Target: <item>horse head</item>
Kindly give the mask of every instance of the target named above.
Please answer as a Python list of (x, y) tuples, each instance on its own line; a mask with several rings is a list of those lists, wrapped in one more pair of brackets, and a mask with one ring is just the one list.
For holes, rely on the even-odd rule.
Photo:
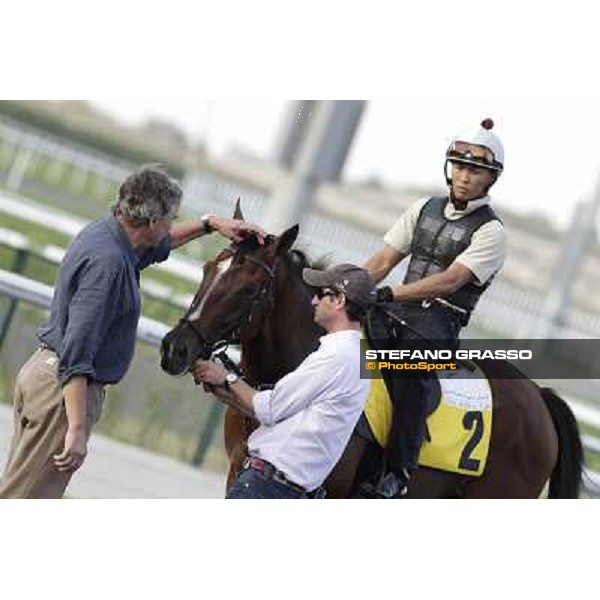
[[(278, 236), (268, 235), (262, 245), (254, 235), (240, 242), (232, 244), (213, 259), (205, 264), (203, 278), (190, 307), (173, 330), (167, 333), (161, 344), (161, 367), (168, 373), (174, 375), (186, 374), (196, 359), (208, 359), (217, 345), (221, 343), (242, 343), (256, 335), (271, 310), (279, 260), (289, 252), (298, 234), (299, 228), (297, 224)], [(242, 218), (239, 201), (233, 218)]]

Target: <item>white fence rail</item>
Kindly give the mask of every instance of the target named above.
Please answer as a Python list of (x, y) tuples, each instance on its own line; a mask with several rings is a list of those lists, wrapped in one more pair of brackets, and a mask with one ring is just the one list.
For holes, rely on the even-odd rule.
[[(75, 236), (88, 222), (68, 214), (17, 196), (6, 193), (0, 193), (0, 211), (10, 215), (53, 230), (71, 237)], [(172, 254), (168, 260), (155, 266), (159, 269), (181, 278), (197, 283), (201, 280), (202, 272), (202, 264)]]
[[(46, 157), (58, 165), (65, 164), (73, 166), (80, 174), (82, 182), (88, 173), (119, 184), (135, 165), (117, 160), (110, 156), (24, 125), (4, 116), (0, 116), (0, 154), (10, 151), (12, 163), (6, 182), (10, 189), (18, 190), (25, 171), (24, 165), (38, 155)], [(528, 337), (531, 322), (538, 319), (545, 299), (542, 293), (527, 290), (499, 279), (484, 296), (472, 320), (472, 325), (505, 337)], [(300, 239), (316, 254), (329, 254), (334, 261), (339, 260), (361, 263), (381, 246), (381, 236), (324, 214), (312, 212), (303, 218)], [(204, 212), (227, 213), (237, 195), (243, 197), (245, 210), (252, 219), (260, 221), (264, 216), (267, 194), (257, 187), (208, 173), (191, 173), (184, 181), (184, 200), (189, 208)], [(1, 197), (2, 210), (73, 236), (86, 222), (16, 199)], [(567, 338), (600, 337), (600, 315), (572, 309), (558, 337)], [(197, 266), (180, 258), (172, 258), (161, 268), (192, 281), (198, 281), (199, 277)], [(341, 202), (343, 210), (336, 207), (335, 214), (357, 211), (357, 206)], [(402, 265), (392, 276), (397, 278), (403, 271)]]
[[(0, 293), (12, 298), (24, 301), (41, 308), (48, 309), (50, 306), (53, 294), (53, 288), (47, 285), (7, 271), (0, 269)], [(145, 317), (141, 317), (138, 325), (137, 336), (139, 340), (151, 344), (155, 346), (159, 346), (164, 336), (170, 328), (166, 325), (155, 320)]]
[[(0, 293), (14, 299), (21, 300), (42, 308), (49, 309), (52, 298), (53, 292), (52, 287), (16, 274), (0, 269)], [(164, 336), (170, 328), (166, 325), (150, 318), (141, 317), (138, 325), (137, 336), (139, 340), (155, 346), (159, 346)], [(578, 420), (595, 427), (600, 427), (600, 411), (571, 399), (567, 399)], [(588, 471), (584, 484), (586, 492), (591, 495), (600, 495), (600, 473)], [(600, 452), (600, 440), (585, 434), (582, 438), (585, 448), (592, 452)], [(232, 359), (239, 361), (239, 354), (232, 352)]]
[[(508, 338), (527, 337), (527, 331), (518, 331), (520, 327), (538, 318), (544, 301), (544, 294), (525, 290), (499, 279), (483, 297), (472, 319), (472, 325)], [(318, 248), (324, 252), (335, 247), (334, 256), (361, 264), (381, 243), (379, 236), (354, 229), (340, 237), (340, 231), (348, 228), (331, 220), (308, 214), (300, 231), (308, 232), (303, 236), (313, 250)], [(7, 193), (0, 193), (0, 211), (73, 237), (85, 226), (86, 221), (44, 205)], [(600, 315), (572, 309), (567, 323), (559, 333), (559, 337), (570, 339), (600, 337)], [(167, 261), (155, 267), (178, 277), (197, 283), (201, 277), (201, 265), (181, 256), (171, 256)], [(204, 205), (206, 210), (223, 213), (229, 210), (224, 197)], [(402, 264), (390, 278), (399, 278), (403, 268)], [(362, 249), (358, 251), (357, 242), (366, 236), (369, 240), (363, 240)], [(230, 204), (233, 197), (230, 189), (227, 200)]]
[[(24, 255), (28, 258), (33, 256), (55, 266), (60, 264), (66, 251), (65, 249), (51, 244), (40, 246), (33, 245), (28, 238), (17, 232), (0, 227), (0, 246), (4, 246)], [(147, 276), (141, 280), (141, 290), (149, 298), (173, 305), (181, 310), (187, 309), (191, 304), (194, 295), (176, 292), (170, 287)], [(176, 264), (170, 266), (179, 274)], [(196, 265), (201, 274), (202, 264)], [(24, 261), (21, 266), (24, 268)]]
[(3, 115), (0, 119), (0, 152), (12, 154), (12, 162), (7, 179), (7, 184), (10, 189), (18, 190), (28, 167), (41, 156), (50, 160), (53, 164), (51, 178), (58, 179), (62, 174), (62, 167), (74, 167), (78, 173), (73, 175), (75, 182), (82, 188), (88, 173), (92, 174), (110, 181), (120, 182), (130, 173), (134, 165), (117, 159), (107, 154), (67, 141), (62, 138), (44, 133), (36, 129), (15, 121)]

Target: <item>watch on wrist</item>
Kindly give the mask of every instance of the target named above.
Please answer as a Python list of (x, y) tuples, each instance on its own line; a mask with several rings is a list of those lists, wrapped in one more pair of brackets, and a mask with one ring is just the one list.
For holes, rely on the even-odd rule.
[(228, 392), (230, 389), (231, 385), (235, 384), (239, 379), (238, 375), (232, 372), (228, 372), (226, 376), (224, 382), (224, 387)]
[(211, 214), (205, 214), (201, 216), (200, 220), (202, 224), (203, 228), (203, 232), (206, 234), (210, 234), (216, 230), (216, 228), (211, 225), (210, 222), (210, 218), (215, 216)]

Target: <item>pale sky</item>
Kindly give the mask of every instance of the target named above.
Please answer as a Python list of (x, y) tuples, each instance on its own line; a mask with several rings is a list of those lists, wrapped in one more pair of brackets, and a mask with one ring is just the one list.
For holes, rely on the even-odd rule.
[[(6, 62), (2, 88), (20, 98), (52, 98), (119, 98), (98, 102), (126, 119), (140, 120), (153, 115), (171, 118), (196, 137), (207, 137), (209, 149), (219, 154), (234, 143), (269, 158), (284, 109), (284, 98), (376, 98), (370, 102), (343, 174), (349, 181), (376, 177), (395, 185), (443, 184), (442, 167), (446, 146), (454, 133), (491, 116), (505, 147), (505, 171), (491, 192), (495, 203), (527, 212), (538, 211), (563, 227), (570, 221), (577, 201), (593, 196), (600, 170), (600, 88), (598, 74), (600, 43), (596, 3), (581, 0), (533, 2), (482, 3), (478, 0), (421, 0), (415, 3), (305, 1), (292, 10), (284, 3), (274, 1), (195, 3), (173, 1), (168, 10), (147, 10), (143, 30), (153, 43), (104, 43), (107, 30), (113, 39), (128, 40), (139, 25), (139, 8), (120, 3), (118, 20), (109, 10), (94, 11), (95, 32), (68, 27), (78, 38), (75, 43), (48, 30), (46, 23), (52, 16), (52, 7), (39, 8), (32, 22), (25, 2), (21, 4), (29, 38), (37, 41), (50, 68), (40, 67), (40, 53), (32, 44), (22, 47), (19, 28), (9, 27), (2, 34), (8, 48), (19, 47), (19, 59)], [(168, 43), (154, 43), (151, 24), (155, 25), (159, 40), (166, 30)], [(87, 52), (73, 52), (82, 44)], [(205, 101), (210, 96), (227, 100)]]
[[(505, 171), (491, 194), (499, 207), (506, 206), (522, 211), (539, 211), (561, 227), (567, 225), (577, 200), (592, 196), (600, 168), (600, 150), (596, 142), (600, 129), (599, 95), (573, 91), (570, 102), (565, 103), (564, 94), (552, 94), (551, 86), (539, 85), (523, 96), (512, 89), (500, 96), (488, 90), (489, 97), (454, 98), (431, 85), (424, 87), (421, 94), (413, 93), (397, 99), (369, 101), (345, 168), (344, 177), (349, 180), (359, 180), (374, 176), (396, 185), (427, 184), (443, 185), (442, 169), (445, 149), (453, 134), (490, 116), (496, 121), (495, 130), (505, 145)], [(289, 102), (282, 100), (251, 100), (237, 101), (189, 99), (183, 100), (99, 100), (96, 105), (129, 122), (137, 122), (152, 116), (159, 116), (177, 123), (194, 139), (207, 139), (209, 151), (219, 156), (236, 144), (264, 157), (272, 157), (277, 133)]]
[[(375, 177), (396, 185), (443, 184), (442, 168), (446, 147), (454, 134), (491, 116), (505, 147), (505, 171), (491, 193), (498, 207), (506, 206), (526, 212), (537, 211), (563, 227), (570, 221), (577, 201), (593, 196), (600, 171), (600, 86), (597, 81), (600, 50), (595, 4), (581, 1), (485, 5), (475, 0), (436, 2), (428, 0), (398, 6), (373, 0), (367, 12), (350, 2), (334, 9), (320, 1), (318, 11), (294, 14), (295, 28), (270, 29), (277, 39), (311, 31), (311, 43), (288, 44), (297, 54), (279, 54), (281, 45), (245, 26), (244, 18), (252, 18), (254, 4), (238, 13), (236, 36), (246, 36), (252, 60), (246, 63), (238, 48), (218, 43), (219, 52), (203, 62), (193, 19), (187, 36), (194, 45), (187, 54), (175, 44), (173, 65), (183, 63), (175, 90), (154, 84), (154, 93), (140, 94), (139, 88), (128, 88), (139, 97), (154, 97), (167, 92), (161, 101), (135, 100), (123, 92), (119, 100), (98, 102), (102, 106), (132, 121), (155, 115), (171, 118), (196, 137), (207, 136), (209, 150), (220, 154), (234, 143), (265, 157), (272, 155), (276, 133), (281, 123), (286, 97), (331, 98), (371, 98), (343, 174), (349, 181)], [(202, 101), (203, 89), (210, 96), (236, 99)], [(111, 70), (110, 86), (102, 89), (120, 89)], [(234, 36), (232, 20), (227, 20), (228, 36)], [(338, 42), (332, 45), (332, 23)]]

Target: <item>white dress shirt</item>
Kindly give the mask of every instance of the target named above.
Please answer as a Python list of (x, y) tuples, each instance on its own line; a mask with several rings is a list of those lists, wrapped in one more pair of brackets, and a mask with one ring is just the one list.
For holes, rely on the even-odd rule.
[(248, 447), (250, 455), (270, 462), (293, 482), (311, 491), (320, 486), (339, 460), (364, 407), (370, 387), (370, 380), (360, 378), (360, 331), (345, 330), (324, 335), (320, 340), (320, 347), (303, 361), (296, 370), (283, 377), (272, 390), (258, 392), (252, 399), (256, 417), (262, 425), (249, 436)]
[[(488, 279), (502, 268), (505, 258), (505, 233), (502, 225), (498, 220), (485, 223), (473, 233), (470, 244), (455, 260), (468, 268), (475, 275), (475, 285), (484, 285)], [(403, 254), (409, 254), (415, 229), (421, 209), (430, 198), (426, 197), (417, 201), (408, 208), (384, 236), (384, 242)], [(444, 216), (449, 220), (456, 220), (489, 203), (491, 197), (485, 196), (480, 199), (468, 202), (466, 208), (461, 211), (456, 209), (452, 202), (448, 201), (444, 209)]]

